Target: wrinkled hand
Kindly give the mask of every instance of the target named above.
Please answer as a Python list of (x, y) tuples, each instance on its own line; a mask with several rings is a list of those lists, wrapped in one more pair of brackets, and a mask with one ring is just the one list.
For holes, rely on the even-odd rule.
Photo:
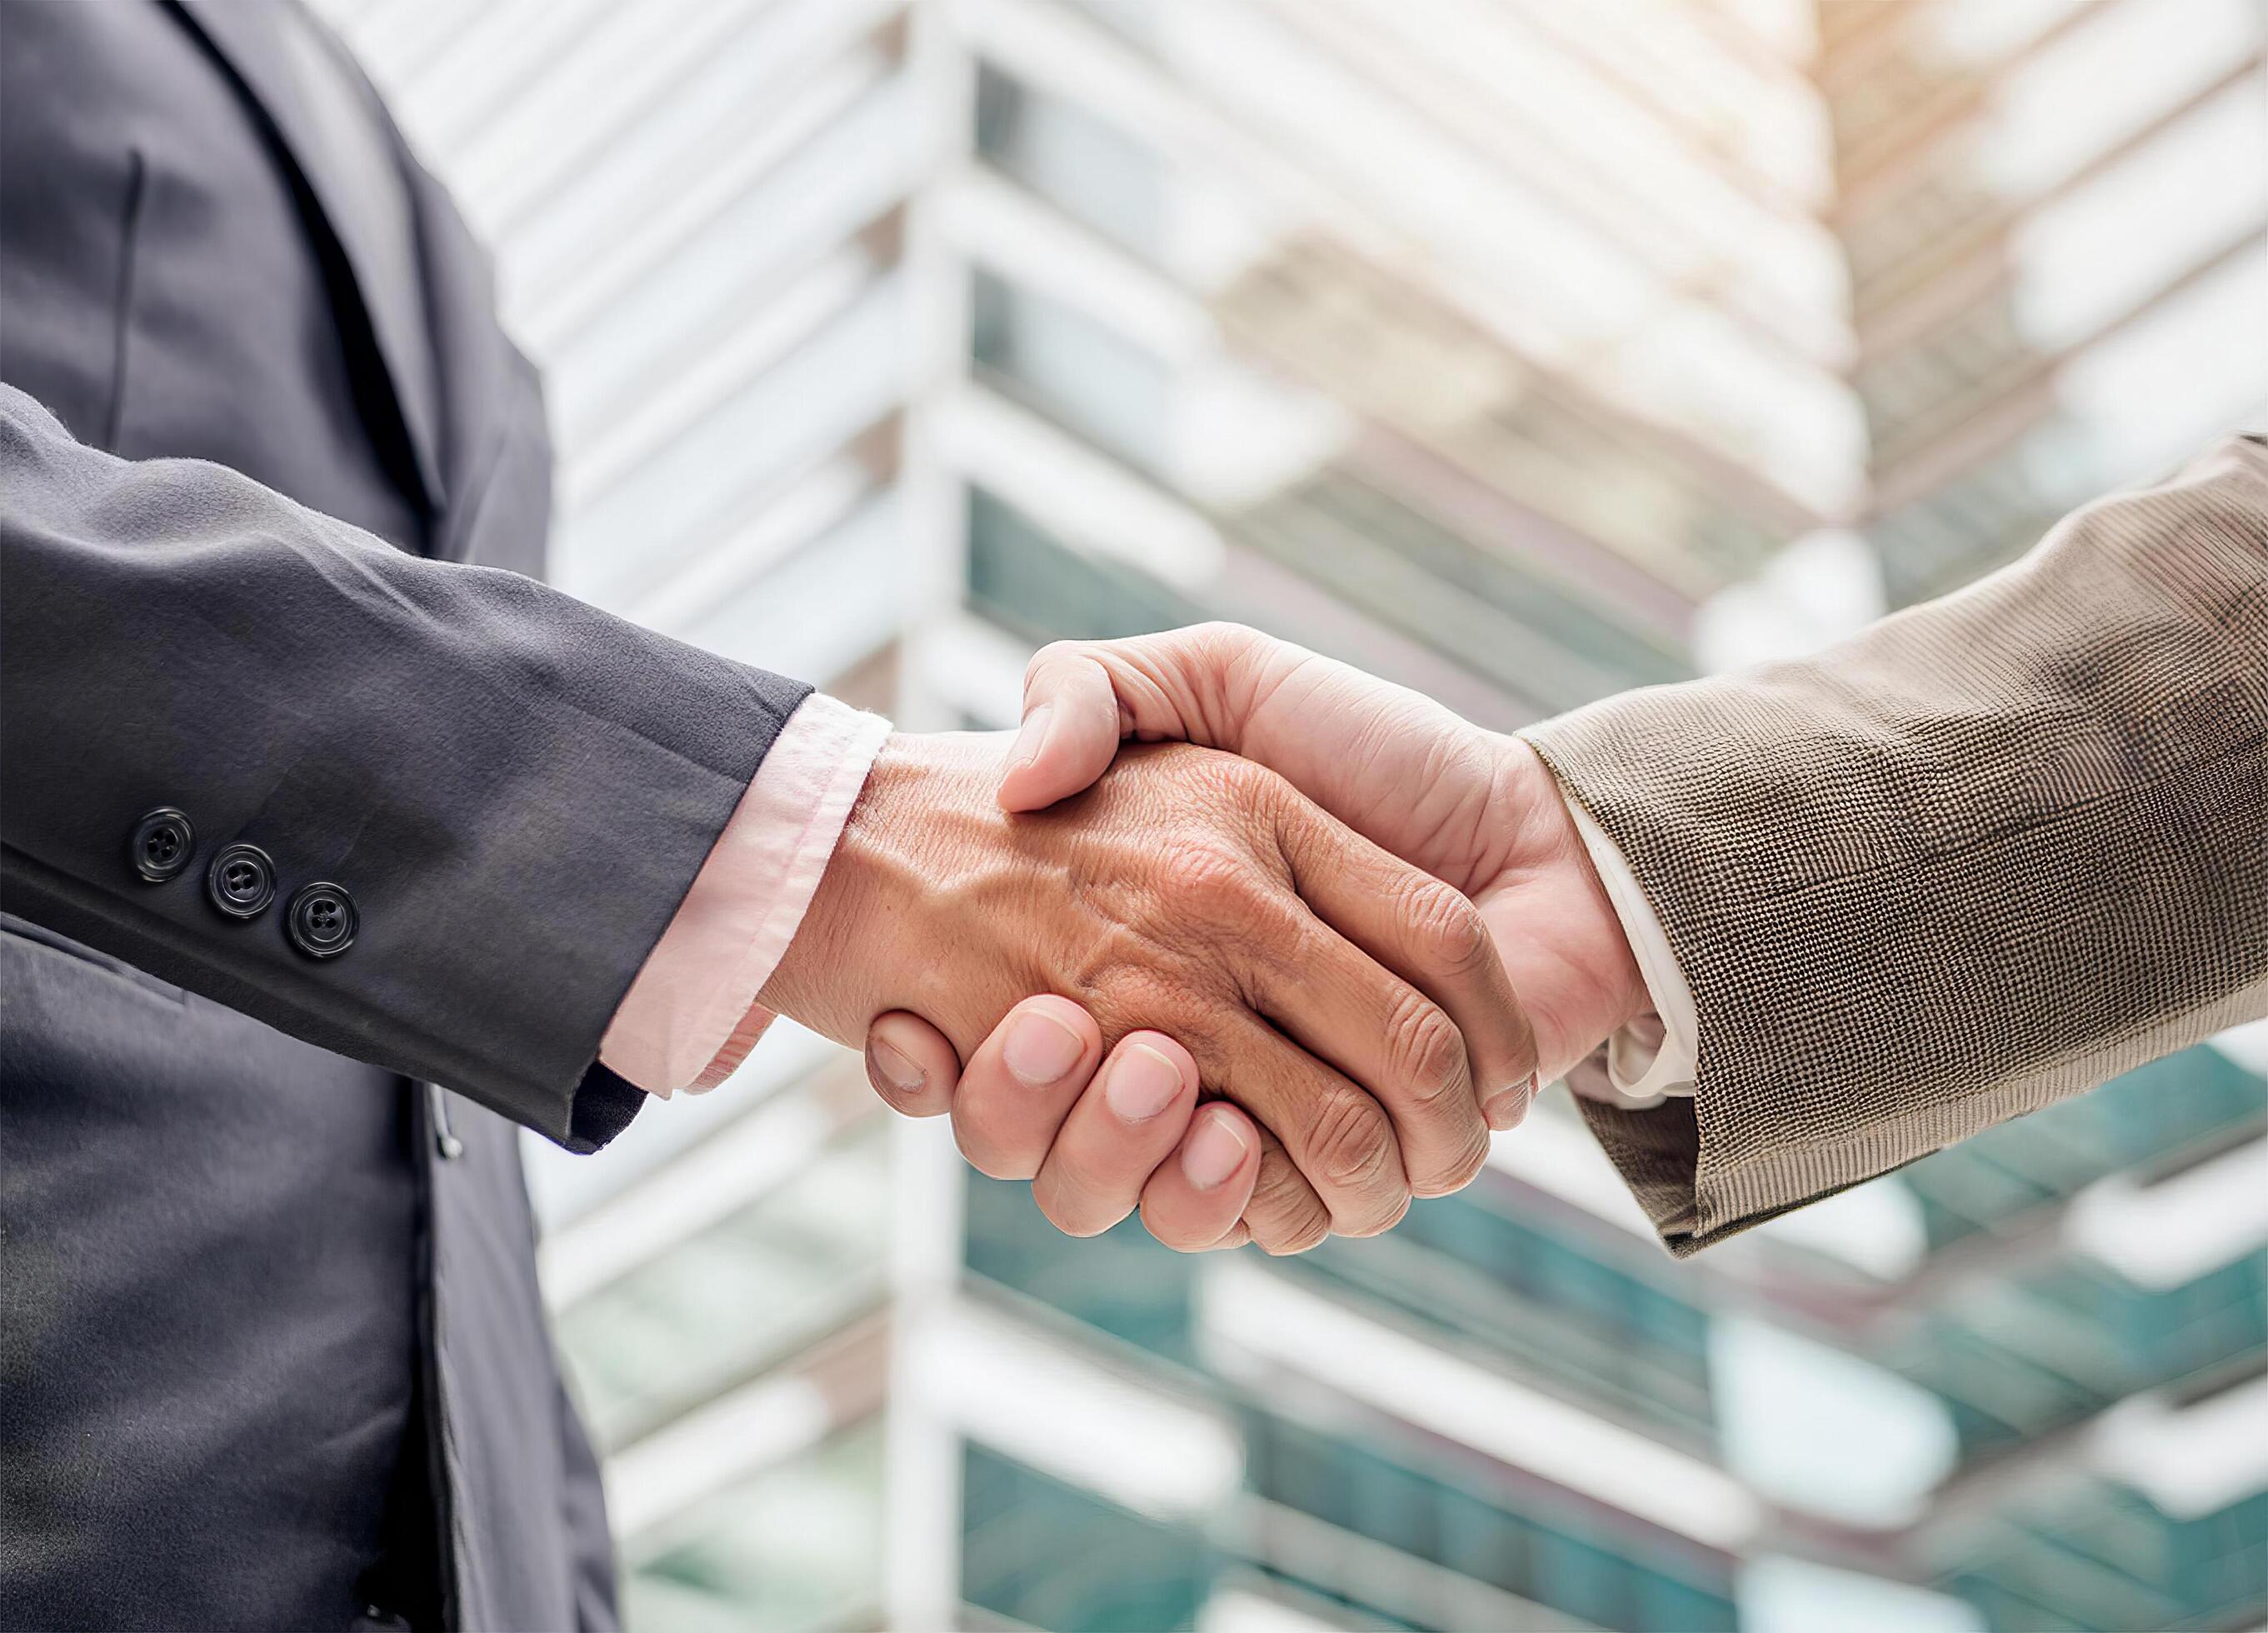
[[(1042, 806), (1086, 784), (1132, 739), (1186, 738), (1261, 760), (1357, 830), (1469, 894), (1477, 903), (1536, 1032), (1541, 1080), (1557, 1078), (1645, 1005), (1644, 987), (1622, 932), (1549, 771), (1525, 743), (1475, 727), (1430, 699), (1246, 629), (1215, 625), (1119, 642), (1057, 644), (1038, 654), (1027, 674), (1026, 722), (1000, 784), (1003, 805), (1020, 810)], [(1023, 1118), (1023, 1140), (1042, 1154), (1061, 1117), (998, 1095), (972, 1064), (956, 1095), (954, 1051), (916, 1016), (901, 1013), (878, 1017), (873, 1036), (924, 1060), (924, 1092), (933, 1111), (978, 1102), (994, 1129)], [(1240, 1232), (1206, 1239), (1177, 1212), (1152, 1208), (1145, 1195), (1144, 1220), (1169, 1247), (1234, 1246)], [(1060, 1227), (1076, 1229), (1080, 1187), (1053, 1181), (1038, 1187), (1042, 1208)], [(1491, 1107), (1491, 1123), (1505, 1128), (1526, 1110), (1527, 1093), (1513, 1093)], [(1129, 1144), (1129, 1163), (1150, 1148)]]
[(1465, 899), (1331, 821), (1256, 764), (1176, 745), (1134, 752), (1058, 811), (1012, 816), (997, 801), (998, 738), (895, 737), (878, 760), (796, 938), (762, 995), (764, 1004), (843, 1042), (865, 1037), (869, 1017), (900, 1009), (926, 1016), (962, 1056), (972, 1056), (988, 1026), (1030, 993), (1058, 992), (1090, 1012), (1105, 1042), (1151, 1029), (1185, 1044), (1204, 1085), (1246, 1107), (1265, 1128), (1248, 1220), (1254, 1239), (1272, 1250), (1298, 1251), (1329, 1231), (1370, 1234), (1395, 1222), (1410, 1196), (1456, 1188), (1476, 1173), (1487, 1147), (1476, 1082), (1493, 1092), (1532, 1072), (1532, 1043), (1484, 929)]
[(1266, 765), (1350, 828), (1469, 896), (1478, 907), (1534, 1030), (1541, 1081), (1555, 1080), (1646, 1008), (1646, 991), (1624, 935), (1550, 770), (1525, 741), (1475, 726), (1430, 698), (1245, 627), (1214, 624), (1113, 642), (1060, 643), (1041, 651), (1027, 671), (1024, 725), (1000, 781), (1000, 800), (1006, 810), (1037, 810), (1084, 787), (1119, 754), (1123, 739), (1181, 739), (1227, 750)]

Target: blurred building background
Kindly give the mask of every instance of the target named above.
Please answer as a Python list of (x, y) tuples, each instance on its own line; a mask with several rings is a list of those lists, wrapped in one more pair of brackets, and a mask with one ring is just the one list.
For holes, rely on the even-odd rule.
[[(1034, 645), (1229, 616), (1428, 690), (1494, 727), (1816, 641), (2007, 561), (2075, 502), (2154, 473), (2268, 405), (2268, 133), (2262, 0), (320, 0), (497, 250), (509, 321), (548, 371), (563, 461), (556, 570), (572, 591), (683, 638), (806, 678), (917, 728), (1009, 725)], [(852, 1058), (783, 1024), (724, 1091), (650, 1114), (601, 1159), (532, 1153), (560, 1333), (603, 1447), (638, 1630), (839, 1628), (1661, 1629), (2240, 1629), (2268, 1618), (2268, 1037), (2229, 1036), (1681, 1264), (1666, 1258), (1557, 1096), (1460, 1197), (1419, 1204), (1395, 1233), (1292, 1261), (1167, 1255), (1130, 1225), (1089, 1244), (1054, 1236), (1024, 1190), (967, 1173), (941, 1128), (885, 1115)]]

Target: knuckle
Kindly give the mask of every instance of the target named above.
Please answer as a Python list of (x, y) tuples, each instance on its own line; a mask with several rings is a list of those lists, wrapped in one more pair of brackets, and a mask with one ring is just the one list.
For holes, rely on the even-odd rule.
[(1397, 1157), (1390, 1152), (1377, 1175), (1366, 1185), (1351, 1188), (1347, 1195), (1332, 1200), (1333, 1229), (1338, 1234), (1352, 1237), (1372, 1237), (1388, 1230), (1404, 1216), (1413, 1195)]
[(1270, 1254), (1290, 1254), (1307, 1252), (1328, 1238), (1333, 1223), (1329, 1210), (1287, 1162), (1264, 1162), (1245, 1215), (1253, 1241)]
[(1186, 630), (1186, 636), (1195, 643), (1214, 650), (1234, 650), (1260, 637), (1259, 632), (1251, 627), (1226, 620), (1211, 620)]
[(1269, 638), (1252, 627), (1227, 621), (1211, 621), (1185, 632), (1192, 648), (1216, 674), (1226, 676)]
[(1230, 790), (1240, 804), (1258, 817), (1272, 817), (1279, 814), (1288, 805), (1305, 802), (1290, 782), (1275, 770), (1255, 761), (1232, 756), (1223, 769)]
[(1462, 893), (1440, 881), (1427, 879), (1413, 886), (1404, 906), (1404, 916), (1414, 938), (1416, 954), (1432, 969), (1447, 975), (1466, 975), (1484, 969), (1496, 952), (1488, 928), (1477, 908)]
[(1405, 1217), (1412, 1202), (1412, 1194), (1403, 1190), (1394, 1200), (1390, 1208), (1382, 1212), (1366, 1216), (1358, 1220), (1340, 1224), (1337, 1227), (1341, 1234), (1352, 1238), (1368, 1238), (1382, 1234), (1391, 1230)]
[(1423, 1197), (1443, 1196), (1460, 1191), (1476, 1178), (1486, 1163), (1491, 1146), (1484, 1125), (1461, 1150), (1455, 1157), (1427, 1174), (1423, 1183), (1412, 1179), (1412, 1195)]
[(1204, 777), (1217, 817), (1250, 829), (1258, 829), (1274, 813), (1291, 785), (1279, 775), (1261, 763), (1239, 755), (1204, 750), (1193, 751), (1190, 765), (1191, 774)]
[(1274, 881), (1257, 866), (1253, 857), (1220, 842), (1189, 839), (1175, 844), (1168, 853), (1165, 908), (1174, 925), (1183, 928), (1192, 920), (1233, 937), (1258, 938), (1266, 936), (1286, 915)]
[(1325, 1091), (1314, 1110), (1305, 1140), (1307, 1166), (1336, 1188), (1359, 1189), (1375, 1186), (1390, 1175), (1399, 1184), (1398, 1149), (1387, 1115), (1369, 1095), (1347, 1085), (1336, 1085)]
[[(1105, 1056), (1130, 1033), (1143, 1030), (1157, 1031), (1204, 1056), (1221, 1033), (1226, 1018), (1222, 1006), (1222, 982), (1203, 960), (1172, 940), (1159, 936), (1130, 942), (1123, 955), (1097, 971), (1080, 999), (1100, 1028)], [(1188, 926), (1182, 925), (1182, 939), (1188, 940)]]
[(1079, 657), (1086, 651), (1089, 644), (1072, 640), (1057, 640), (1044, 645), (1036, 651), (1027, 664), (1025, 673), (1027, 683), (1055, 666)]
[(1167, 894), (1187, 900), (1230, 895), (1250, 889), (1254, 871), (1249, 857), (1213, 835), (1192, 833), (1176, 836), (1165, 842), (1160, 852), (1162, 887)]
[(1395, 1080), (1418, 1108), (1429, 1110), (1461, 1097), (1470, 1099), (1466, 1049), (1462, 1034), (1444, 1011), (1421, 995), (1405, 989), (1388, 1021), (1388, 1061)]
[(1318, 1205), (1314, 1205), (1282, 1229), (1263, 1233), (1256, 1225), (1252, 1231), (1253, 1241), (1271, 1256), (1292, 1256), (1308, 1253), (1328, 1239), (1332, 1231), (1329, 1214)]
[(1170, 1031), (1174, 1022), (1190, 1007), (1182, 985), (1160, 965), (1156, 946), (1148, 938), (1122, 932), (1100, 940), (1064, 985), (1066, 995), (1088, 1011), (1102, 1031), (1106, 1048), (1126, 1031), (1146, 1026)]

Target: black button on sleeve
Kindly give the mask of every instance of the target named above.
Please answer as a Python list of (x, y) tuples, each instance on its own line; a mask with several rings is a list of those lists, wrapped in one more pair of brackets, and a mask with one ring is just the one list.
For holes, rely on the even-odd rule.
[(249, 920), (267, 908), (276, 891), (274, 866), (267, 853), (255, 845), (239, 842), (225, 846), (214, 857), (207, 872), (207, 894), (216, 909), (231, 918)]
[(337, 956), (353, 945), (358, 928), (358, 913), (351, 894), (342, 886), (320, 880), (303, 886), (292, 895), (286, 911), (286, 933), (295, 949), (310, 958), (322, 960)]
[(129, 861), (141, 878), (151, 884), (165, 883), (179, 876), (190, 864), (194, 849), (194, 828), (185, 813), (172, 806), (158, 806), (145, 813), (139, 820), (129, 842)]

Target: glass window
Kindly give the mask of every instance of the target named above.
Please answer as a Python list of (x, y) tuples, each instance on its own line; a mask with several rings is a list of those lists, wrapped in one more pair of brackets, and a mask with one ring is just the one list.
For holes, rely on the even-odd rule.
[(1513, 540), (1477, 541), (1457, 535), (1386, 493), (1341, 473), (1329, 473), (1233, 519), (1236, 535), (1362, 605), (1547, 709), (1569, 707), (1630, 686), (1690, 678), (1691, 666), (1668, 643), (1621, 625), (1600, 600), (1568, 592), (1519, 560)]
[(726, 1491), (708, 1497), (626, 1545), (622, 1596), (626, 1627), (681, 1633), (803, 1633), (804, 1629), (875, 1624), (880, 1607), (883, 1560), (883, 1433), (879, 1418), (855, 1426)]
[(1164, 629), (1205, 620), (1204, 610), (1130, 568), (1077, 554), (1060, 544), (1014, 509), (983, 489), (970, 489), (968, 516), (968, 598), (971, 607), (1038, 644), (1056, 638), (1101, 639)]
[(2082, 1095), (2054, 1103), (2019, 1121), (2001, 1124), (1904, 1169), (1899, 1178), (1923, 1203), (1932, 1248), (2008, 1222), (2029, 1207), (2064, 1198), (2106, 1176), (2205, 1147), (2257, 1122), (2268, 1109), (2268, 1084), (2216, 1048), (2202, 1046), (2151, 1063)]
[[(1736, 1625), (1729, 1574), (1724, 1565), (1666, 1542), (1654, 1553), (1641, 1552), (1632, 1538), (1593, 1531), (1572, 1509), (1556, 1509), (1547, 1519), (1537, 1510), (1550, 1500), (1537, 1490), (1469, 1467), (1420, 1462), (1403, 1451), (1328, 1434), (1256, 1406), (1247, 1409), (1248, 1480), (1259, 1496), (1593, 1626), (1664, 1633), (1704, 1633)], [(1390, 1598), (1372, 1562), (1349, 1549), (1336, 1580), (1317, 1581), (1319, 1562), (1311, 1548), (1279, 1561), (1264, 1556), (1270, 1533), (1262, 1526), (1263, 1568), (1285, 1570), (1327, 1595), (1365, 1606)]]
[(2174, 1289), (2145, 1289), (2086, 1262), (2069, 1262), (1995, 1282), (1926, 1313), (1906, 1342), (1883, 1357), (1889, 1365), (1947, 1400), (1965, 1454), (1972, 1455), (2039, 1437), (2102, 1410), (2129, 1394), (2200, 1375), (2268, 1350), (2268, 1254), (2256, 1251)]
[(2166, 1514), (2137, 1493), (2100, 1481), (2060, 1484), (2019, 1501), (2014, 1512), (1990, 1522), (1956, 1528), (1939, 1542), (1946, 1556), (1942, 1585), (1977, 1606), (1997, 1633), (2029, 1633), (2043, 1627), (2093, 1628), (2250, 1626), (2268, 1598), (2268, 1491), (2197, 1517)]
[(661, 582), (724, 536), (780, 480), (840, 446), (886, 414), (902, 393), (906, 312), (897, 273), (873, 284), (847, 311), (776, 365), (762, 371), (565, 520), (554, 558), (555, 575), (573, 592), (604, 605), (622, 605), (646, 586)]
[(891, 1196), (886, 1122), (879, 1115), (849, 1131), (784, 1185), (558, 1313), (556, 1326), (597, 1444), (615, 1447), (763, 1370), (768, 1364), (836, 1327), (882, 1296)]
[[(724, 656), (779, 673), (813, 678), (827, 684), (891, 640), (902, 621), (907, 541), (902, 511), (895, 489), (865, 502), (852, 515), (770, 565), (737, 592), (725, 593), (700, 618), (668, 632)], [(824, 619), (809, 615), (813, 607), (829, 609)]]
[(1196, 1535), (1136, 1516), (972, 1443), (964, 1456), (962, 1592), (968, 1604), (1020, 1626), (1064, 1633), (1159, 1633), (1193, 1627), (1211, 1567), (1211, 1551)]
[(2268, 131), (2268, 85), (2256, 74), (2221, 93), (2026, 223), (2015, 239), (2018, 316), (2026, 335), (2043, 348), (2061, 348), (2091, 334), (2182, 274), (2258, 229), (2268, 210), (2268, 158), (2264, 158), (2264, 131)]
[(1073, 104), (1043, 94), (987, 64), (980, 66), (977, 92), (976, 151), (998, 169), (1072, 217), (1148, 259), (1162, 260), (1167, 228), (1167, 181), (1164, 166), (1152, 151)]
[(1327, 1276), (1440, 1331), (1478, 1340), (1512, 1365), (1550, 1378), (1554, 1387), (1604, 1402), (1619, 1417), (1637, 1417), (1690, 1443), (1713, 1435), (1708, 1318), (1697, 1306), (1588, 1254), (1569, 1239), (1521, 1223), (1488, 1204), (1486, 1181), (1460, 1195), (1418, 1203), (1394, 1232), (1373, 1242), (1329, 1241), (1289, 1272)]
[(642, 274), (582, 327), (549, 348), (550, 387), (563, 435), (570, 444), (582, 444), (624, 409), (630, 393), (652, 390), (683, 364), (687, 350), (712, 342), (721, 327), (748, 320), (741, 311), (750, 297), (777, 298), (772, 285), (786, 269), (843, 240), (898, 195), (904, 177), (909, 95), (902, 80), (894, 80), (807, 143)]
[[(572, 217), (569, 239), (604, 237), (604, 222), (629, 220), (688, 178), (695, 166), (748, 141), (782, 111), (787, 87), (811, 75), (814, 59), (852, 38), (857, 7), (830, 0), (665, 0), (664, 4), (618, 8), (528, 84), (526, 92), (468, 139), (456, 170), (455, 189), (482, 202), (498, 228)], [(870, 14), (883, 7), (860, 0)]]
[(1978, 159), (1998, 192), (2012, 198), (2031, 198), (2228, 72), (2261, 40), (2261, 12), (2250, 0), (2121, 0), (2079, 23), (2009, 74), (1997, 93), (1995, 114), (1977, 137)]
[[(2068, 21), (2073, 10), (2070, 0), (1998, 0), (1991, 6), (1978, 6), (1963, 0), (1928, 0), (1904, 27), (1911, 49), (1950, 69), (1984, 67), (2014, 55), (2053, 27)], [(1865, 6), (1852, 6), (1851, 11), (1864, 14)]]
[(1782, 186), (1801, 189), (1822, 182), (1813, 150), (1796, 138), (1804, 129), (1814, 96), (1793, 61), (1771, 62), (1767, 52), (1721, 22), (1711, 6), (1678, 4), (1676, 0), (1639, 0), (1608, 6), (1568, 6), (1553, 0), (1521, 0), (1517, 8), (1546, 36), (1606, 65), (1640, 104), (1676, 120), (1682, 138), (1692, 149), (1731, 156)]
[[(795, 6), (770, 5), (765, 19), (735, 30), (690, 73), (671, 83), (668, 95), (654, 99), (621, 136), (585, 156), (571, 180), (531, 202), (506, 230), (499, 247), (506, 287), (518, 296), (547, 295), (577, 276), (591, 260), (618, 248), (624, 234), (659, 217), (671, 218), (684, 199), (725, 172), (748, 171), (751, 180), (814, 139), (825, 145), (829, 123), (889, 66), (885, 53), (869, 48), (826, 58), (827, 36), (841, 31), (842, 0), (804, 0)], [(868, 158), (908, 152), (911, 127), (902, 123)], [(652, 260), (668, 246), (657, 241), (642, 246)]]
[[(2233, 255), (2220, 269), (2176, 294), (2153, 312), (2070, 362), (2058, 379), (2058, 394), (2084, 444), (2088, 481), (2095, 486), (2153, 478), (2201, 447), (2207, 437), (2268, 412), (2268, 251), (2257, 241), (2248, 252)], [(2083, 483), (2065, 489), (2084, 497)]]
[(1298, 375), (1542, 514), (1697, 598), (1749, 572), (1809, 519), (1800, 506), (1773, 500), (1767, 485), (1729, 478), (1667, 435), (1645, 433), (1589, 392), (1590, 379), (1545, 376), (1463, 310), (1318, 235), (1287, 241), (1220, 297), (1223, 322), (1284, 360)]
[(1012, 283), (997, 274), (980, 269), (974, 276), (972, 296), (973, 359), (1011, 394), (1116, 455), (1152, 473), (1162, 473), (1168, 462), (1168, 406), (1172, 379), (1163, 361), (1079, 311)]
[(1132, 1217), (1096, 1239), (1073, 1239), (1056, 1230), (1037, 1210), (1028, 1185), (990, 1181), (971, 1171), (967, 1179), (967, 1268), (973, 1273), (1041, 1301), (1103, 1332), (1186, 1365), (1197, 1364), (1192, 1340), (1191, 1283), (1196, 1261), (1160, 1247)]

